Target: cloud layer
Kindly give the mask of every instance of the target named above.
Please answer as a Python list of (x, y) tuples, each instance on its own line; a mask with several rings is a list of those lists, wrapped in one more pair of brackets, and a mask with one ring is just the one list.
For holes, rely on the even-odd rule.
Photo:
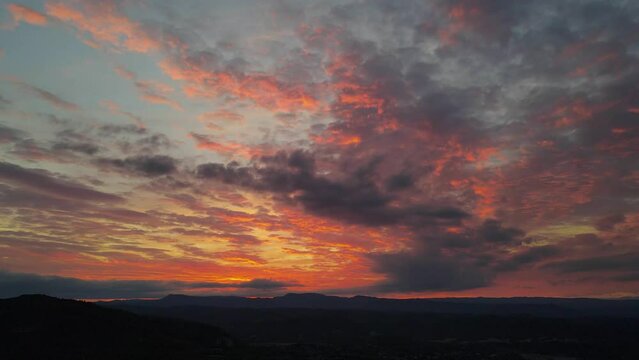
[[(34, 43), (29, 31), (50, 32), (69, 41), (69, 59), (90, 58), (72, 69), (60, 66), (46, 75), (32, 76), (20, 47), (4, 49), (14, 73), (0, 79), (7, 86), (0, 98), (0, 146), (6, 157), (0, 165), (1, 248), (7, 254), (0, 264), (9, 271), (106, 280), (80, 284), (90, 290), (140, 287), (142, 295), (190, 288), (188, 284), (235, 284), (235, 289), (276, 289), (295, 282), (308, 291), (364, 292), (398, 295), (511, 295), (614, 296), (639, 294), (639, 271), (633, 262), (639, 250), (639, 165), (639, 75), (637, 37), (639, 6), (627, 1), (547, 1), (525, 2), (474, 0), (412, 1), (341, 1), (306, 4), (290, 1), (178, 5), (170, 2), (148, 3), (78, 1), (46, 1), (36, 8), (10, 3), (5, 8), (12, 25), (4, 30), (14, 42), (29, 41), (35, 51), (51, 51), (46, 42)], [(139, 283), (118, 282), (117, 278), (141, 279)], [(259, 279), (283, 279), (283, 284)]]
[(217, 289), (247, 289), (256, 292), (268, 293), (270, 291), (279, 290), (298, 285), (266, 279), (255, 279), (248, 281), (233, 283), (199, 282), (169, 281), (137, 280), (84, 280), (55, 276), (48, 276), (0, 271), (0, 298), (6, 298), (18, 296), (24, 294), (44, 294), (64, 298), (98, 299), (135, 298), (158, 298), (173, 293), (215, 294)]

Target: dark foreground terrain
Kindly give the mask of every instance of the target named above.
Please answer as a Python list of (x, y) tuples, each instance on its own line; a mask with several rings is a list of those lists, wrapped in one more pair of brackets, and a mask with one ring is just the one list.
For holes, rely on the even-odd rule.
[(346, 359), (632, 359), (639, 359), (639, 315), (636, 301), (612, 302), (584, 299), (445, 299), (434, 301), (323, 297), (314, 293), (269, 299), (170, 296), (156, 301), (121, 301), (96, 304), (38, 296), (25, 296), (0, 301), (0, 359)]
[(104, 308), (91, 303), (69, 300), (64, 300), (41, 295), (26, 295), (15, 298), (0, 300), (0, 359), (98, 359), (213, 359), (233, 344), (231, 338), (223, 331), (213, 326), (171, 319), (142, 316), (120, 310)]

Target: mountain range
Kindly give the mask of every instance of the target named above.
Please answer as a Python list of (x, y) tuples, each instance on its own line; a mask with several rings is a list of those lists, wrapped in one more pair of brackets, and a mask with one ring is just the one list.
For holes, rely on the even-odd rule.
[(254, 298), (234, 296), (193, 296), (172, 294), (156, 300), (119, 300), (99, 303), (113, 307), (146, 307), (161, 308), (191, 306), (225, 308), (268, 309), (282, 309), (286, 308), (307, 309), (352, 310), (454, 314), (501, 315), (525, 315), (561, 317), (604, 316), (639, 318), (639, 300), (635, 299), (554, 298), (534, 297), (492, 298), (433, 298), (395, 299), (364, 296), (345, 297), (331, 296), (314, 293), (290, 293), (285, 295), (269, 298)]

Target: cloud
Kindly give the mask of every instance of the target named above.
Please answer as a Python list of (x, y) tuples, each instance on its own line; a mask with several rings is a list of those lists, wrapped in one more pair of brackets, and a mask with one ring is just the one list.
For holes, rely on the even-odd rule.
[(195, 140), (198, 149), (213, 151), (222, 155), (231, 157), (235, 155), (240, 157), (249, 159), (257, 156), (264, 155), (267, 151), (259, 146), (252, 146), (232, 141), (225, 141), (217, 140), (215, 137), (203, 134), (193, 133), (193, 132), (188, 135)]
[(210, 121), (237, 122), (244, 122), (245, 120), (244, 116), (235, 112), (226, 109), (222, 109), (216, 111), (203, 113), (198, 116), (198, 120), (203, 122)]
[(146, 298), (158, 298), (173, 293), (188, 293), (211, 294), (223, 289), (244, 289), (259, 292), (281, 290), (298, 284), (267, 279), (255, 279), (247, 281), (230, 283), (212, 282), (193, 282), (150, 280), (84, 280), (75, 278), (55, 276), (46, 276), (34, 274), (9, 272), (0, 270), (0, 298), (14, 297), (24, 294), (43, 294), (65, 298), (89, 299)]
[[(176, 31), (169, 26), (165, 27), (141, 23), (127, 16), (118, 2), (106, 1), (97, 3), (89, 1), (81, 1), (72, 6), (61, 2), (49, 2), (44, 5), (49, 16), (74, 27), (88, 45), (106, 47), (144, 53), (162, 50), (168, 55), (160, 63), (161, 68), (171, 79), (185, 82), (184, 91), (188, 96), (205, 98), (225, 94), (242, 99), (248, 99), (266, 108), (287, 110), (300, 109), (314, 110), (318, 108), (318, 101), (304, 85), (288, 83), (276, 77), (259, 71), (249, 72), (240, 71), (236, 59), (216, 64), (221, 58), (215, 49), (197, 50)], [(144, 98), (148, 101), (170, 105), (180, 109), (180, 105), (167, 97), (155, 83), (136, 80), (136, 85)], [(125, 78), (134, 78), (134, 74), (129, 71), (119, 71)]]
[(240, 288), (256, 289), (265, 290), (270, 290), (281, 289), (294, 286), (298, 286), (298, 284), (294, 283), (278, 281), (267, 279), (255, 279), (237, 284), (236, 286)]
[(478, 224), (460, 224), (449, 228), (413, 226), (418, 235), (414, 237), (411, 249), (398, 252), (374, 252), (369, 255), (374, 271), (386, 275), (387, 279), (379, 282), (371, 287), (371, 291), (399, 293), (405, 292), (444, 291), (456, 291), (480, 288), (490, 286), (501, 272), (516, 270), (522, 265), (534, 263), (558, 253), (555, 247), (551, 246), (522, 251), (511, 258), (503, 258), (497, 255), (502, 250), (519, 246), (525, 233), (517, 228), (503, 226), (499, 221), (490, 219)]
[(90, 143), (77, 143), (60, 142), (53, 144), (52, 149), (58, 151), (69, 151), (82, 153), (88, 155), (95, 155), (99, 151), (99, 147), (97, 145)]
[(146, 128), (133, 125), (123, 125), (107, 124), (100, 126), (98, 131), (100, 135), (107, 136), (112, 136), (122, 134), (131, 134), (140, 135), (145, 134), (149, 131)]
[(0, 124), (0, 144), (14, 143), (26, 137), (28, 135), (24, 131), (8, 127)]
[(226, 165), (218, 163), (207, 163), (198, 165), (196, 169), (196, 176), (203, 179), (214, 179), (224, 183), (250, 187), (255, 186), (253, 176), (252, 178), (251, 169), (246, 167), (241, 167), (239, 163), (235, 162), (232, 162)]
[[(305, 7), (265, 4), (277, 22), (210, 20), (208, 12), (194, 14), (187, 8), (142, 6), (134, 2), (80, 0), (72, 2), (48, 2), (47, 15), (71, 27), (89, 45), (113, 50), (152, 54), (160, 69), (197, 105), (198, 118), (216, 130), (214, 135), (189, 128), (195, 147), (235, 161), (203, 163), (186, 173), (196, 157), (177, 159), (169, 147), (182, 141), (146, 129), (141, 117), (104, 100), (104, 108), (139, 125), (94, 127), (101, 152), (108, 140), (126, 156), (107, 155), (91, 163), (105, 169), (152, 178), (136, 189), (150, 189), (196, 213), (191, 216), (162, 214), (176, 235), (209, 237), (213, 218), (226, 218), (215, 225), (229, 230), (219, 237), (234, 247), (264, 241), (254, 230), (287, 230), (291, 237), (276, 236), (295, 252), (312, 256), (316, 265), (329, 267), (347, 281), (369, 282), (372, 275), (387, 277), (369, 291), (453, 291), (503, 285), (500, 277), (520, 276), (549, 283), (586, 273), (590, 276), (605, 273), (607, 279), (631, 279), (636, 272), (629, 264), (636, 252), (637, 166), (639, 130), (637, 86), (639, 79), (635, 36), (639, 6), (627, 1), (525, 2), (476, 0), (383, 2), (346, 2)], [(92, 140), (55, 141), (59, 154), (15, 131), (0, 128), (3, 141), (21, 141), (10, 153), (47, 161), (63, 152), (92, 155)], [(171, 106), (174, 92), (166, 84), (143, 79), (121, 66), (117, 74), (132, 82), (142, 99)], [(236, 193), (257, 192), (267, 211), (259, 206), (254, 214), (211, 210), (209, 200), (250, 207), (256, 200)], [(15, 181), (3, 188), (5, 201), (20, 199), (39, 206), (38, 192)], [(234, 141), (220, 124), (245, 120), (235, 109), (252, 118), (246, 137)], [(256, 249), (255, 253), (225, 253), (249, 263), (270, 264)], [(182, 245), (187, 256), (205, 256), (202, 249)], [(203, 113), (201, 99), (216, 110)], [(125, 218), (127, 214), (105, 212), (104, 216)], [(330, 246), (343, 250), (338, 255), (325, 249)], [(613, 263), (629, 265), (614, 270)], [(260, 138), (251, 130), (259, 125)], [(598, 229), (597, 236), (582, 232)]]
[(596, 229), (602, 231), (609, 231), (614, 229), (616, 225), (623, 223), (626, 219), (623, 214), (614, 214), (602, 218), (598, 220), (595, 224)]
[(102, 159), (98, 160), (98, 163), (103, 164), (107, 164), (120, 169), (147, 176), (153, 177), (157, 176), (168, 175), (176, 171), (176, 161), (174, 158), (164, 155), (139, 155), (120, 159)]
[(489, 270), (473, 263), (469, 260), (457, 257), (451, 257), (440, 254), (424, 252), (401, 252), (388, 254), (373, 254), (369, 256), (373, 261), (373, 270), (386, 275), (388, 278), (371, 287), (374, 292), (391, 293), (435, 291), (457, 291), (485, 287), (491, 284), (494, 278), (495, 274)]
[(94, 202), (101, 202), (110, 203), (124, 200), (119, 196), (94, 190), (86, 186), (67, 180), (62, 179), (44, 170), (23, 168), (17, 165), (5, 162), (0, 162), (0, 180), (13, 186), (27, 190), (34, 193), (44, 194), (51, 197), (83, 202), (85, 201)]
[(136, 87), (140, 93), (142, 98), (148, 102), (156, 104), (161, 104), (169, 106), (177, 110), (183, 110), (182, 104), (181, 106), (179, 102), (168, 97), (168, 95), (172, 93), (173, 89), (167, 85), (159, 82), (153, 81), (148, 81), (138, 80), (134, 83)]
[[(109, 100), (104, 100), (100, 103), (110, 112), (117, 115), (121, 115), (129, 119), (140, 129), (144, 129), (145, 125), (141, 117), (130, 112), (122, 110), (118, 104), (113, 101)], [(113, 130), (114, 129), (119, 129), (121, 133), (126, 128), (121, 126), (115, 125), (105, 125), (104, 127), (114, 126)], [(132, 130), (127, 132), (133, 132)]]
[(228, 95), (243, 100), (249, 100), (267, 109), (284, 111), (301, 110), (307, 110), (312, 111), (320, 108), (320, 103), (303, 85), (287, 83), (272, 75), (261, 73), (240, 72), (231, 65), (217, 63), (218, 56), (210, 51), (194, 51), (184, 56), (162, 61), (160, 65), (165, 74), (174, 80), (186, 82), (185, 93), (189, 97), (202, 98), (216, 97), (220, 95)]
[(43, 14), (28, 7), (23, 5), (12, 3), (8, 3), (6, 7), (12, 17), (14, 22), (14, 26), (18, 26), (19, 22), (24, 22), (32, 25), (43, 26), (47, 24), (47, 17)]
[(489, 219), (484, 221), (480, 228), (478, 230), (480, 238), (485, 241), (492, 242), (506, 243), (510, 243), (517, 239), (521, 239), (525, 234), (522, 230), (515, 228), (509, 228), (503, 227), (500, 221), (492, 219)]
[(183, 110), (182, 104), (170, 98), (169, 95), (173, 93), (174, 89), (167, 85), (158, 81), (152, 80), (144, 80), (138, 79), (136, 74), (118, 65), (115, 70), (121, 77), (133, 81), (135, 87), (138, 92), (140, 97), (150, 103), (167, 105), (177, 110)]
[(29, 92), (39, 97), (39, 98), (60, 109), (68, 111), (76, 111), (80, 110), (80, 106), (71, 102), (67, 101), (52, 93), (43, 89), (28, 84), (20, 81), (15, 81), (13, 82)]
[(59, 21), (69, 24), (75, 28), (79, 35), (86, 36), (85, 42), (93, 46), (109, 46), (118, 49), (126, 49), (130, 51), (143, 53), (153, 51), (160, 48), (159, 42), (149, 34), (146, 28), (138, 22), (131, 19), (121, 12), (117, 1), (108, 0), (99, 2), (89, 1), (81, 1), (77, 2), (78, 8), (59, 1), (50, 1), (45, 4), (45, 8), (47, 15)]
[(414, 181), (413, 177), (409, 174), (405, 173), (401, 173), (392, 176), (387, 179), (385, 186), (388, 191), (394, 191), (405, 190), (410, 188), (414, 185)]
[(560, 246), (552, 245), (546, 245), (542, 246), (537, 246), (522, 250), (510, 258), (497, 265), (496, 269), (503, 271), (512, 271), (521, 269), (524, 265), (533, 265), (538, 262), (556, 256), (565, 252)]
[(590, 257), (566, 260), (554, 262), (545, 265), (545, 268), (553, 270), (562, 273), (585, 273), (615, 271), (626, 271), (639, 272), (639, 253), (633, 252), (628, 253)]
[(336, 181), (316, 174), (314, 157), (310, 153), (299, 150), (290, 153), (280, 152), (273, 156), (264, 156), (252, 167), (238, 167), (234, 162), (226, 165), (212, 163), (199, 165), (196, 172), (199, 177), (218, 180), (229, 184), (248, 186), (260, 191), (266, 191), (283, 195), (287, 200), (302, 204), (306, 210), (321, 216), (337, 218), (343, 221), (377, 226), (402, 224), (412, 226), (426, 226), (441, 223), (457, 223), (468, 216), (464, 211), (451, 207), (445, 207), (426, 204), (419, 204), (400, 206), (392, 205), (393, 196), (383, 192), (374, 182), (366, 167), (359, 168), (343, 181)]
[[(12, 103), (12, 102), (6, 99), (1, 95), (0, 96), (0, 110), (5, 108)], [(0, 58), (1, 60), (4, 53), (3, 53), (2, 49), (0, 49)]]

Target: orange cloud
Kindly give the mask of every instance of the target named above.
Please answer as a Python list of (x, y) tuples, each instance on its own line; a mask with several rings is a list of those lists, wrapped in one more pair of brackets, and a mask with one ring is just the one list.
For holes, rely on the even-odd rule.
[(495, 205), (497, 194), (497, 188), (498, 184), (487, 183), (483, 182), (476, 181), (476, 183), (472, 185), (472, 190), (479, 198), (476, 205), (476, 213), (480, 218), (484, 219), (493, 217), (496, 209)]
[(245, 118), (240, 114), (225, 109), (221, 109), (216, 111), (203, 113), (198, 116), (198, 120), (203, 122), (210, 121), (215, 121), (219, 120), (231, 122), (244, 122)]
[[(258, 72), (242, 74), (224, 70), (211, 71), (200, 66), (198, 62), (180, 56), (172, 60), (167, 59), (160, 61), (160, 66), (166, 74), (173, 79), (186, 82), (183, 89), (186, 96), (201, 97), (214, 97), (222, 95), (230, 95), (241, 100), (249, 100), (267, 109), (281, 111), (306, 110), (314, 111), (322, 107), (319, 101), (304, 85), (284, 83), (273, 76)], [(155, 37), (149, 28), (125, 15), (114, 1), (81, 1), (77, 7), (60, 2), (48, 2), (45, 6), (48, 16), (73, 26), (88, 45), (95, 47), (112, 47), (118, 50), (125, 50), (144, 53), (159, 50), (164, 47), (181, 49), (180, 54), (185, 55), (188, 46), (177, 37), (165, 34), (161, 41)], [(168, 105), (180, 110), (181, 106), (160, 92), (142, 92), (142, 97), (149, 102)], [(118, 71), (123, 77), (132, 79), (133, 73)], [(143, 87), (150, 84), (141, 83), (137, 85)]]
[(344, 146), (349, 146), (356, 145), (360, 144), (362, 140), (360, 136), (351, 134), (351, 135), (335, 130), (328, 130), (320, 135), (310, 135), (311, 140), (318, 144), (332, 144)]
[(42, 26), (47, 24), (47, 17), (43, 14), (37, 11), (25, 6), (17, 4), (11, 3), (6, 6), (14, 21), (16, 26), (19, 22), (24, 22), (33, 25)]
[(591, 119), (594, 115), (613, 108), (621, 102), (616, 100), (597, 104), (588, 103), (583, 100), (577, 100), (573, 101), (561, 101), (556, 105), (552, 109), (550, 112), (541, 116), (540, 121), (549, 122), (556, 128), (562, 128), (575, 125), (581, 122)]
[(158, 104), (167, 105), (177, 110), (184, 110), (180, 103), (167, 96), (173, 92), (173, 88), (161, 82), (149, 80), (135, 80), (135, 85), (139, 92), (141, 98), (151, 103)]
[(448, 16), (450, 20), (450, 24), (439, 31), (439, 40), (444, 45), (452, 45), (456, 44), (458, 35), (469, 27), (472, 19), (480, 15), (482, 11), (478, 8), (461, 3), (450, 8), (448, 12)]
[(588, 75), (591, 70), (603, 64), (609, 63), (616, 64), (620, 58), (620, 54), (613, 52), (609, 52), (611, 53), (602, 54), (591, 60), (585, 64), (578, 67), (574, 70), (569, 73), (568, 76), (573, 77), (582, 77)]
[(131, 51), (144, 53), (160, 49), (160, 43), (152, 37), (142, 24), (132, 20), (120, 11), (115, 2), (111, 1), (86, 1), (81, 3), (81, 8), (79, 9), (60, 2), (49, 2), (44, 5), (48, 15), (58, 20), (71, 25), (77, 30), (80, 35), (90, 37), (84, 41), (91, 46), (98, 47), (106, 45)]
[(230, 156), (237, 155), (246, 158), (251, 158), (266, 155), (272, 152), (260, 147), (254, 147), (235, 142), (218, 142), (204, 135), (192, 133), (189, 135), (196, 141), (198, 149), (213, 151), (223, 155)]
[(140, 80), (135, 73), (120, 66), (115, 67), (115, 72), (120, 76), (125, 79), (133, 81), (134, 85), (136, 88), (140, 97), (141, 98), (149, 103), (167, 105), (177, 110), (183, 110), (182, 105), (168, 96), (175, 90), (171, 86), (155, 80)]
[(165, 60), (160, 62), (160, 66), (166, 74), (174, 80), (185, 81), (187, 85), (184, 90), (187, 96), (198, 97), (215, 97), (226, 94), (242, 99), (250, 100), (263, 107), (272, 110), (284, 111), (301, 110), (317, 110), (321, 107), (319, 101), (305, 89), (299, 86), (282, 83), (273, 76), (259, 73), (247, 74), (236, 74), (232, 72), (218, 71), (209, 71), (195, 64), (190, 63), (187, 58), (179, 61), (173, 60)]

